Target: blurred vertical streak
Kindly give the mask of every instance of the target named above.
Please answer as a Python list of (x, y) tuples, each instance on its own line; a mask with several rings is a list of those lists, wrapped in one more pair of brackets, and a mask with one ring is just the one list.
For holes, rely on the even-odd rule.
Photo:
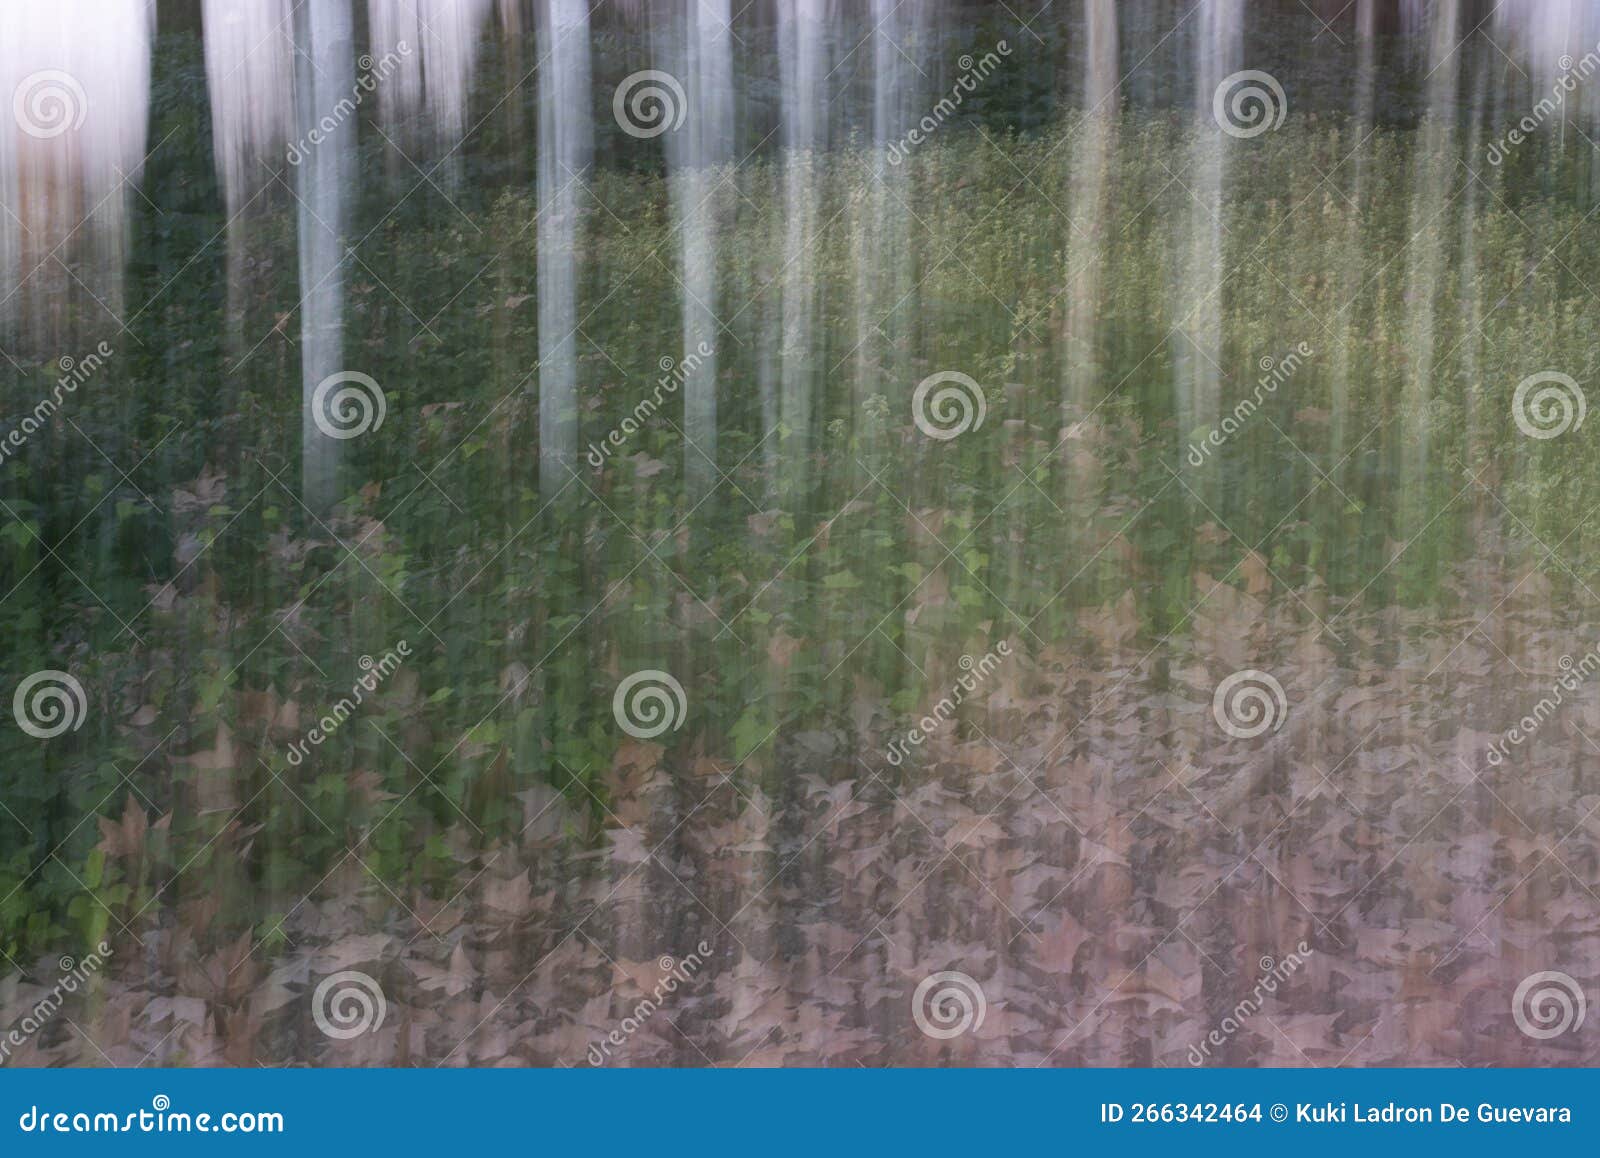
[[(819, 324), (821, 223), (825, 176), (832, 168), (821, 155), (828, 145), (831, 34), (830, 7), (826, 0), (778, 0), (778, 46), (780, 85), (780, 136), (783, 147), (783, 211), (781, 272), (782, 334), (780, 345), (780, 492), (783, 505), (794, 513), (793, 534), (803, 543), (811, 533), (813, 497), (822, 495), (825, 485), (813, 486), (811, 455), (814, 445), (814, 410), (829, 364), (825, 327)], [(777, 841), (780, 848), (799, 847), (800, 792), (794, 776), (777, 776), (769, 764), (767, 781), (780, 812)], [(775, 896), (769, 937), (779, 946), (795, 943), (799, 907)], [(818, 604), (802, 607), (798, 598), (779, 612), (817, 639), (828, 626), (811, 617)], [(778, 735), (772, 741), (775, 764), (789, 765), (797, 753), (785, 747), (786, 736)], [(799, 687), (787, 680), (775, 700), (783, 713), (798, 698)], [(775, 588), (779, 600), (805, 577), (803, 572), (787, 576), (791, 582)], [(792, 895), (805, 895), (804, 875), (788, 880)]]
[[(243, 332), (249, 304), (252, 222), (264, 220), (274, 199), (267, 192), (283, 162), (295, 128), (293, 15), (290, 0), (203, 0), (203, 37), (215, 163), (223, 187), (227, 222), (227, 336), (235, 362), (249, 352), (260, 336)], [(299, 155), (298, 146), (287, 154), (293, 164)]]
[[(890, 368), (894, 346), (882, 327), (910, 285), (905, 280), (910, 209), (910, 181), (903, 153), (897, 148), (910, 116), (909, 99), (918, 90), (910, 74), (918, 45), (912, 42), (918, 18), (926, 15), (926, 6), (914, 12), (892, 0), (873, 0), (869, 15), (872, 66), (868, 77), (871, 99), (871, 149), (862, 175), (866, 190), (854, 210), (852, 257), (855, 267), (856, 318), (851, 426), (854, 431), (864, 428), (862, 407), (869, 396), (880, 393), (895, 377)], [(875, 449), (863, 440), (860, 450), (869, 460)]]
[[(435, 166), (443, 170), (437, 180), (448, 190), (459, 188), (462, 168), (458, 147), (467, 131), (467, 115), (481, 39), (495, 0), (367, 0), (372, 61), (384, 63), (385, 76), (375, 84), (380, 122), (411, 161), (430, 174)], [(403, 156), (397, 166), (408, 186), (418, 178)]]
[(1194, 117), (1195, 135), (1187, 174), (1179, 174), (1191, 194), (1187, 225), (1187, 265), (1176, 306), (1180, 335), (1176, 351), (1180, 430), (1186, 433), (1215, 421), (1220, 405), (1225, 246), (1224, 201), (1225, 158), (1233, 141), (1213, 118), (1213, 97), (1219, 85), (1241, 67), (1243, 48), (1243, 8), (1241, 0), (1202, 0), (1195, 20), (1194, 43), (1195, 62)]
[[(1115, 0), (1084, 0), (1086, 59), (1083, 95), (1085, 110), (1075, 135), (1080, 144), (1073, 154), (1070, 205), (1070, 228), (1067, 240), (1069, 286), (1064, 349), (1067, 423), (1078, 423), (1098, 405), (1097, 388), (1100, 383), (1099, 327), (1108, 215), (1111, 210), (1112, 162), (1116, 152), (1121, 105), (1119, 94), (1119, 41)], [(1080, 455), (1074, 460), (1086, 463), (1093, 460)]]
[[(1406, 307), (1409, 318), (1407, 352), (1409, 367), (1402, 400), (1405, 494), (1416, 499), (1426, 478), (1430, 455), (1428, 419), (1435, 370), (1437, 314), (1445, 267), (1445, 242), (1453, 200), (1448, 188), (1458, 178), (1455, 145), (1461, 51), (1460, 0), (1440, 0), (1429, 10), (1427, 71), (1423, 79), (1427, 94), (1416, 156), (1410, 218)], [(1403, 533), (1408, 536), (1420, 530), (1426, 514), (1413, 501), (1403, 510)]]
[[(1243, 66), (1244, 18), (1242, 0), (1202, 0), (1193, 21), (1193, 109), (1187, 171), (1173, 173), (1179, 191), (1190, 203), (1182, 224), (1188, 235), (1174, 250), (1180, 278), (1178, 296), (1173, 307), (1176, 332), (1172, 348), (1178, 386), (1175, 410), (1184, 441), (1198, 428), (1214, 426), (1222, 407), (1224, 295), (1226, 291), (1225, 192), (1228, 159), (1242, 145), (1227, 129), (1237, 123), (1226, 100), (1244, 84), (1258, 88), (1256, 81), (1228, 81)], [(1116, 1038), (1114, 1065), (1152, 1065), (1152, 1047), (1130, 1020)], [(1250, 909), (1225, 896), (1218, 905), (1231, 929), (1220, 949), (1241, 956)], [(1154, 857), (1143, 869), (1151, 877), (1131, 882), (1133, 889), (1151, 886), (1196, 848), (1186, 844), (1180, 854)], [(1099, 902), (1106, 907), (1125, 901), (1132, 870), (1127, 877), (1109, 873), (1101, 880)], [(1193, 485), (1215, 505), (1220, 484), (1218, 472), (1189, 473)], [(1154, 657), (1160, 672), (1173, 658), (1171, 649)], [(1219, 116), (1217, 99), (1220, 90), (1225, 102)], [(1272, 116), (1271, 109), (1261, 109), (1261, 116)]]
[(537, 153), (537, 272), (539, 347), (538, 381), (539, 401), (540, 493), (547, 502), (569, 481), (576, 458), (578, 234), (582, 219), (580, 204), (592, 152), (592, 122), (590, 83), (589, 6), (582, 0), (546, 0), (539, 25), (542, 36), (539, 68), (539, 123)]
[(15, 338), (33, 353), (54, 356), (83, 319), (99, 334), (122, 325), (122, 268), (127, 242), (127, 203), (140, 179), (146, 153), (153, 7), (137, 0), (55, 0), (49, 4), (0, 3), (0, 181), (0, 337)]
[(679, 364), (684, 403), (686, 501), (691, 509), (712, 489), (717, 475), (717, 383), (719, 335), (718, 239), (726, 166), (737, 160), (733, 108), (733, 35), (729, 0), (682, 0), (671, 30), (673, 69), (681, 78), (687, 101), (683, 126), (666, 136), (673, 221), (678, 229), (683, 325), (682, 355)]
[(1346, 141), (1341, 144), (1341, 159), (1352, 168), (1351, 191), (1343, 210), (1347, 214), (1346, 241), (1341, 259), (1338, 330), (1330, 330), (1336, 341), (1331, 364), (1332, 458), (1336, 463), (1344, 459), (1351, 405), (1350, 394), (1355, 348), (1363, 323), (1358, 313), (1365, 274), (1364, 224), (1371, 198), (1371, 136), (1374, 130), (1375, 92), (1376, 0), (1358, 0), (1355, 16), (1357, 62), (1352, 113)]
[[(1516, 70), (1509, 79), (1526, 79), (1535, 102), (1556, 92), (1560, 76), (1595, 48), (1600, 34), (1600, 4), (1592, 0), (1503, 0), (1492, 9), (1495, 47), (1506, 55)], [(1591, 80), (1585, 80), (1566, 93), (1559, 108), (1553, 111), (1558, 123), (1545, 128), (1555, 149), (1584, 144), (1584, 138), (1571, 131), (1586, 112), (1591, 119), (1600, 109), (1600, 94)]]
[[(531, 622), (520, 626), (545, 661), (534, 671), (529, 688), (540, 707), (543, 771), (570, 793), (586, 768), (562, 769), (557, 763), (573, 721), (582, 717), (593, 687), (581, 674), (591, 635), (561, 625), (588, 621), (585, 568), (592, 566), (597, 591), (605, 568), (581, 549), (589, 530), (578, 498), (584, 491), (572, 475), (577, 466), (580, 243), (593, 148), (590, 0), (534, 0), (535, 37), (533, 75), (537, 77), (536, 236), (537, 363), (533, 376), (538, 394), (538, 496), (540, 512), (535, 572), (527, 581), (535, 592)], [(617, 906), (627, 902), (618, 880)], [(506, 82), (515, 85), (523, 74)]]
[(781, 138), (784, 150), (783, 175), (785, 219), (783, 232), (781, 377), (779, 415), (783, 431), (783, 468), (791, 494), (803, 494), (808, 487), (813, 411), (820, 360), (826, 356), (817, 331), (818, 290), (817, 249), (821, 207), (818, 152), (828, 144), (827, 75), (829, 48), (826, 0), (777, 0)]
[[(524, 0), (497, 0), (497, 11), (501, 32), (500, 38), (502, 75), (507, 86), (519, 86), (499, 102), (498, 112), (509, 147), (510, 156), (505, 158), (508, 178), (514, 186), (526, 185), (523, 146), (525, 138), (525, 103), (521, 98), (521, 88), (529, 73), (526, 50), (528, 33), (525, 24), (527, 9)], [(502, 275), (506, 267), (502, 265)]]
[(330, 511), (337, 498), (338, 441), (323, 432), (311, 401), (320, 382), (343, 369), (344, 266), (350, 203), (355, 183), (356, 119), (341, 103), (353, 100), (355, 60), (350, 0), (325, 0), (295, 10), (297, 127), (301, 139), (320, 138), (296, 168), (302, 350), (302, 501), (320, 517)]

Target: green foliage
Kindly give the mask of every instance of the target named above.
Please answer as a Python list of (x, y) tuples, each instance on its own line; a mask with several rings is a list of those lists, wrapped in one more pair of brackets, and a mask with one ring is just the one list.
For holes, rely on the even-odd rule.
[[(0, 637), (9, 672), (68, 668), (90, 693), (83, 729), (45, 743), (7, 729), (0, 738), (0, 849), (0, 948), (21, 956), (205, 893), (223, 898), (221, 925), (279, 944), (288, 914), (347, 851), (398, 895), (452, 892), (462, 856), (512, 841), (524, 822), (519, 792), (551, 783), (599, 830), (623, 734), (611, 712), (617, 681), (644, 667), (674, 672), (691, 700), (682, 729), (661, 739), (674, 772), (702, 757), (778, 788), (791, 773), (779, 743), (803, 729), (857, 738), (923, 705), (939, 660), (1000, 638), (1093, 650), (1086, 618), (1129, 599), (1141, 639), (1182, 631), (1209, 581), (1237, 585), (1252, 548), (1278, 583), (1378, 606), (1451, 600), (1445, 579), (1469, 552), (1476, 499), (1450, 502), (1473, 475), (1491, 480), (1518, 554), (1568, 580), (1537, 544), (1563, 538), (1562, 558), (1583, 570), (1598, 546), (1585, 521), (1600, 492), (1585, 438), (1519, 439), (1508, 415), (1512, 389), (1528, 372), (1555, 367), (1587, 383), (1600, 363), (1589, 294), (1573, 274), (1543, 266), (1544, 240), (1560, 238), (1572, 270), (1600, 259), (1600, 225), (1569, 199), (1506, 171), (1486, 176), (1498, 195), (1428, 217), (1444, 255), (1431, 293), (1436, 365), (1417, 365), (1406, 263), (1385, 264), (1411, 234), (1415, 138), (1386, 128), (1365, 144), (1368, 188), (1351, 204), (1348, 130), (1300, 121), (1227, 152), (1215, 399), (1185, 396), (1180, 371), (1194, 202), (1179, 182), (1193, 127), (1129, 114), (1117, 124), (1103, 205), (1070, 205), (1084, 129), (1058, 120), (1006, 134), (1004, 109), (977, 109), (991, 139), (956, 123), (914, 152), (886, 191), (864, 149), (796, 162), (769, 155), (730, 172), (718, 212), (718, 470), (728, 474), (708, 496), (691, 493), (676, 395), (611, 458), (557, 495), (539, 490), (538, 204), (513, 171), (400, 200), (369, 133), (347, 287), (346, 361), (382, 383), (390, 406), (383, 429), (344, 445), (340, 509), (313, 513), (299, 502), (300, 370), (292, 203), (273, 195), (244, 225), (230, 269), (206, 131), (193, 115), (204, 81), (189, 47), (165, 44), (154, 132), (177, 130), (148, 166), (128, 291), (138, 318), (104, 373), (72, 398), (70, 415), (6, 465), (0, 580), (9, 592)], [(620, 427), (684, 346), (670, 189), (645, 163), (592, 173), (580, 234), (580, 448)], [(986, 425), (947, 443), (926, 439), (910, 419), (912, 389), (941, 368), (970, 373), (984, 388)], [(414, 654), (353, 718), (296, 765), (287, 752), (362, 674), (356, 662), (406, 639)], [(1199, 468), (1184, 454), (1256, 385), (1259, 361), (1304, 341), (1317, 351)], [(801, 357), (783, 346), (799, 289), (787, 275), (791, 187), (829, 224), (801, 260), (813, 342)], [(1092, 329), (1066, 340), (1074, 280), (1092, 260), (1099, 270)], [(137, 840), (105, 837), (130, 797), (153, 825)], [(7, 399), (35, 398), (51, 379), (44, 355)], [(780, 410), (786, 371), (810, 405), (806, 421)], [(1015, 76), (995, 98), (1032, 104), (1038, 76)], [(1087, 396), (1068, 388), (1078, 364), (1094, 368)]]

